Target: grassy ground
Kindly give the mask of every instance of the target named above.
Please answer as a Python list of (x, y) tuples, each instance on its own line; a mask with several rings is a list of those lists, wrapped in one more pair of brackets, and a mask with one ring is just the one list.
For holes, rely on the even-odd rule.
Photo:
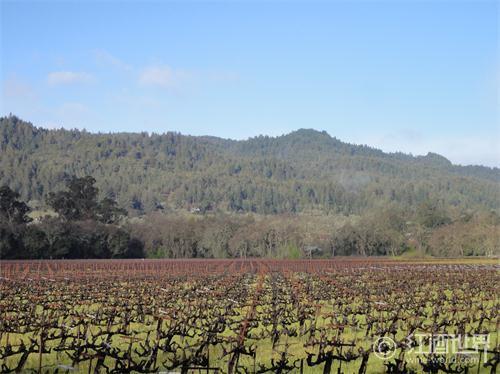
[[(308, 352), (317, 353), (317, 348), (306, 348), (308, 334), (297, 337), (288, 337), (283, 333), (273, 351), (271, 338), (260, 339), (256, 337), (265, 327), (261, 324), (251, 330), (251, 337), (245, 341), (245, 346), (256, 346), (256, 360), (268, 366), (272, 360), (279, 360), (282, 351), (287, 349), (288, 356), (295, 360), (304, 359), (304, 373), (322, 373), (323, 364), (310, 368), (305, 361)], [(64, 352), (53, 352), (42, 355), (42, 365), (46, 372), (52, 373), (57, 367), (59, 372), (78, 372), (87, 373), (92, 371), (95, 365), (95, 359), (90, 365), (89, 361), (83, 362), (72, 370), (57, 365), (72, 366), (71, 358)], [(443, 290), (438, 287), (429, 289), (429, 294), (424, 297), (425, 300), (432, 300), (439, 296), (445, 295), (444, 300), (448, 300), (440, 306), (447, 309), (454, 306), (451, 296), (456, 296), (462, 301), (466, 299), (463, 292), (470, 288), (459, 285)], [(498, 263), (498, 259), (469, 258), (465, 259), (432, 259), (412, 260), (412, 264), (444, 264), (461, 265), (476, 264), (494, 265)], [(366, 331), (347, 326), (340, 336), (343, 341), (349, 341), (369, 351), (373, 343), (372, 338), (365, 336)], [(152, 315), (147, 315), (144, 323), (132, 323), (128, 328), (135, 338), (146, 339), (149, 333), (154, 335), (156, 321)], [(317, 312), (316, 328), (327, 327), (331, 320), (326, 317), (334, 311), (335, 300), (318, 301), (321, 305)], [(224, 373), (227, 369), (229, 356), (223, 356), (223, 346), (210, 346), (210, 366), (223, 368)], [(31, 338), (36, 340), (40, 336), (36, 333), (23, 334), (3, 333), (0, 339), (0, 347), (6, 347), (8, 338), (9, 344), (16, 345)], [(486, 295), (479, 289), (468, 299), (472, 304), (489, 300), (485, 306), (486, 310), (493, 310), (499, 306), (495, 295)], [(385, 373), (384, 360), (378, 358), (372, 354), (369, 359), (367, 373)], [(490, 334), (490, 348), (498, 346), (499, 333), (494, 321), (487, 321), (484, 327)], [(78, 307), (72, 312), (94, 314), (105, 305), (98, 303)], [(352, 362), (341, 364), (341, 373), (357, 373), (361, 359)], [(31, 353), (24, 368), (34, 370), (38, 369), (40, 357), (38, 353)], [(120, 348), (123, 353), (129, 349), (129, 343), (120, 336), (114, 336), (110, 345)], [(419, 372), (421, 367), (417, 359), (423, 355), (407, 354), (405, 358), (410, 361), (408, 366)], [(239, 365), (247, 368), (253, 373), (254, 361), (252, 357), (241, 355)], [(242, 320), (248, 313), (249, 307), (235, 308), (237, 315), (230, 317), (232, 321)], [(177, 336), (174, 340), (181, 345), (195, 343), (197, 338), (181, 338)], [(477, 365), (472, 365), (474, 373), (490, 373), (489, 369)], [(158, 363), (168, 361), (171, 356), (160, 351), (157, 359)], [(427, 303), (424, 310), (424, 315), (431, 316), (434, 310), (434, 305)], [(236, 338), (238, 334), (228, 328), (220, 336)], [(11, 367), (18, 362), (18, 355), (7, 359), (4, 363)], [(353, 307), (365, 300), (358, 294), (349, 305)], [(262, 318), (266, 311), (263, 306), (257, 306), (256, 313)], [(405, 338), (406, 331), (398, 328), (397, 341)], [(249, 298), (253, 295), (256, 285), (255, 281), (249, 285)], [(449, 318), (459, 319), (469, 312), (464, 310)], [(330, 337), (337, 335), (339, 330), (327, 328)], [(336, 360), (331, 372), (336, 374), (340, 364)], [(110, 367), (114, 367), (114, 360), (108, 357), (105, 363)], [(366, 321), (365, 316), (358, 316), (359, 325), (363, 325)], [(298, 322), (285, 326), (289, 328), (300, 329)], [(397, 295), (386, 294), (387, 300), (397, 300)], [(71, 321), (59, 319), (58, 325), (64, 324), (71, 325)], [(315, 319), (309, 318), (304, 326), (306, 330)], [(97, 327), (90, 325), (89, 333), (97, 333)], [(384, 312), (380, 312), (380, 320), (385, 320), (388, 315)], [(58, 345), (58, 340), (47, 343), (52, 348)], [(132, 352), (139, 347), (139, 343), (132, 343)], [(424, 325), (431, 326), (432, 319), (426, 319)], [(36, 315), (41, 315), (42, 309), (38, 306)], [(430, 351), (429, 347), (424, 345), (423, 352)], [(16, 302), (23, 302), (22, 298), (16, 296)], [(470, 357), (479, 361), (479, 354)], [(448, 359), (452, 359), (454, 355), (445, 355)], [(117, 331), (118, 326), (114, 326), (111, 331)], [(425, 292), (426, 288), (414, 292)], [(133, 359), (139, 357), (133, 352)], [(268, 292), (267, 297), (268, 302), (270, 296)], [(417, 333), (427, 333), (418, 330)], [(160, 365), (160, 370), (166, 369)], [(165, 320), (166, 324), (173, 323)], [(399, 356), (399, 349), (395, 357)], [(404, 263), (410, 260), (398, 262)], [(392, 292), (398, 292), (395, 288)]]
[[(257, 361), (268, 365), (272, 360), (279, 360), (282, 352), (288, 344), (288, 354), (295, 359), (304, 359), (304, 373), (322, 373), (323, 365), (308, 367), (305, 361), (308, 351), (315, 352), (311, 349), (304, 348), (307, 338), (303, 337), (289, 337), (278, 342), (275, 350), (273, 350), (271, 339), (250, 339), (246, 341), (246, 346), (255, 345)], [(42, 355), (42, 366), (47, 369), (43, 372), (52, 372), (56, 367), (61, 372), (75, 372), (88, 373), (89, 369), (93, 370), (95, 363), (89, 368), (89, 361), (80, 364), (73, 370), (65, 370), (64, 366), (71, 367), (71, 360), (64, 352), (54, 352)], [(372, 342), (364, 336), (364, 331), (356, 331), (352, 329), (347, 329), (340, 335), (344, 341), (354, 341), (358, 347), (370, 349)], [(214, 367), (227, 368), (229, 356), (222, 357), (223, 353), (222, 346), (210, 346), (210, 366)], [(136, 332), (133, 336), (140, 339), (146, 339), (148, 332), (154, 333), (155, 320), (151, 319), (144, 324), (132, 323), (129, 330)], [(360, 359), (348, 363), (335, 361), (332, 373), (336, 373), (340, 365), (343, 373), (355, 373), (359, 370)], [(384, 360), (371, 355), (369, 360), (367, 373), (385, 373)], [(38, 339), (36, 334), (8, 334), (9, 343), (16, 345), (29, 338)], [(129, 343), (119, 336), (114, 336), (111, 345), (125, 351), (129, 348)], [(39, 354), (34, 353), (29, 356), (25, 369), (37, 369), (39, 364)], [(254, 358), (242, 354), (239, 361), (239, 365), (248, 368), (252, 372), (254, 365)], [(423, 355), (414, 355), (406, 357), (412, 361), (408, 367), (418, 371), (420, 367), (417, 360)], [(160, 351), (157, 362), (159, 363), (168, 360), (171, 356)], [(490, 373), (489, 369), (474, 365), (474, 373)], [(316, 323), (318, 328), (325, 326), (328, 321), (319, 316)], [(192, 343), (195, 339), (182, 338), (174, 339), (180, 344)], [(18, 357), (13, 357), (5, 361), (9, 366), (17, 363)], [(492, 343), (498, 340), (498, 331), (489, 334)], [(228, 330), (219, 335), (237, 338), (232, 331)], [(236, 319), (244, 316), (247, 312), (247, 308), (238, 309), (239, 314)], [(331, 311), (332, 307), (326, 306), (321, 309), (319, 313), (327, 313)], [(91, 313), (96, 311), (100, 306), (95, 304), (86, 312)], [(0, 346), (5, 346), (7, 337), (4, 333), (0, 342)], [(56, 340), (46, 344), (52, 348), (60, 343)], [(252, 334), (258, 334), (263, 327), (261, 326), (252, 330)], [(106, 364), (113, 368), (113, 360), (108, 357)], [(405, 338), (402, 331), (395, 336), (399, 339)], [(139, 343), (132, 343), (132, 351), (139, 347)], [(295, 323), (288, 327), (299, 329), (299, 324)], [(90, 328), (89, 333), (96, 332), (96, 326)], [(424, 353), (430, 349), (428, 345), (423, 348)], [(495, 326), (488, 326), (493, 332)], [(445, 355), (449, 360), (454, 356)], [(479, 360), (478, 355), (470, 356)], [(398, 350), (395, 356), (396, 358), (401, 350)], [(305, 327), (309, 327), (310, 321)], [(164, 369), (160, 364), (160, 370)]]

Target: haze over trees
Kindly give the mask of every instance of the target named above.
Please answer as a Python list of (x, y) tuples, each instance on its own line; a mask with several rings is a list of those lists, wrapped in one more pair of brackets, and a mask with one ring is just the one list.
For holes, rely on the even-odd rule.
[[(2, 249), (2, 257), (126, 257), (144, 255), (155, 257), (304, 257), (304, 248), (312, 246), (320, 249), (319, 256), (428, 254), (440, 256), (499, 255), (500, 169), (480, 166), (456, 166), (437, 153), (417, 157), (400, 153), (388, 154), (370, 147), (344, 143), (324, 132), (303, 129), (277, 138), (262, 136), (243, 141), (181, 135), (177, 133), (155, 134), (139, 133), (94, 134), (77, 130), (48, 130), (36, 127), (13, 116), (0, 118), (0, 185), (9, 186), (2, 189)], [(60, 242), (74, 237), (69, 232), (85, 233), (86, 241)], [(39, 214), (35, 222), (28, 223), (27, 205)], [(30, 233), (15, 236), (14, 225)], [(15, 237), (29, 238), (20, 245)]]

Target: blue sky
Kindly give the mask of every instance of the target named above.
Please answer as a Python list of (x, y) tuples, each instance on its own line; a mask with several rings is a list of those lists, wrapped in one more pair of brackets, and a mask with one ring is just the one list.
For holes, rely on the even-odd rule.
[(159, 132), (174, 131), (196, 135), (210, 135), (240, 139), (261, 134), (278, 135), (302, 128), (324, 130), (344, 141), (367, 144), (386, 150), (422, 154), (433, 151), (444, 155), (456, 163), (500, 166), (499, 84), (500, 80), (499, 49), (499, 6), (497, 1), (399, 1), (264, 2), (174, 2), (102, 1), (1, 2), (1, 115), (13, 113), (42, 127), (85, 128), (93, 132), (140, 131)]

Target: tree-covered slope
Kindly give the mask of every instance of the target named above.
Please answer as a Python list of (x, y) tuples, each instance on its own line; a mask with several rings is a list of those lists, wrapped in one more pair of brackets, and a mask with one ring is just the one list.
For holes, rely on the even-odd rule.
[(187, 209), (245, 211), (266, 214), (308, 212), (359, 214), (389, 203), (414, 211), (424, 201), (433, 200), (444, 206), (460, 209), (499, 210), (500, 169), (477, 166), (456, 166), (438, 154), (415, 157), (400, 153), (388, 154), (371, 147), (344, 143), (324, 132), (303, 129), (278, 137), (259, 136), (245, 141), (238, 141), (209, 137), (187, 136), (172, 132), (161, 134), (133, 133), (97, 134), (76, 130), (48, 130), (36, 127), (13, 116), (0, 118), (0, 185), (7, 185), (19, 192), (24, 200), (44, 200), (48, 193), (63, 189), (67, 178), (72, 175), (93, 175), (103, 198), (109, 196), (133, 213), (149, 212), (158, 209)]

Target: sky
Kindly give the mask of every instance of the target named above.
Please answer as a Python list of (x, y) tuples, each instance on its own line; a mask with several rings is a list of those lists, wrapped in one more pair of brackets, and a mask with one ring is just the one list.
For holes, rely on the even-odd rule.
[(343, 141), (413, 154), (440, 153), (455, 163), (500, 166), (500, 118), (499, 3), (495, 1), (400, 0), (384, 1), (226, 1), (220, 2), (126, 1), (66, 1), (34, 2), (1, 0), (0, 115), (14, 114), (38, 126), (49, 128), (79, 128), (94, 132), (144, 131), (161, 133), (171, 131), (195, 135), (211, 135), (242, 140), (260, 134), (276, 136), (302, 128), (324, 130)]

